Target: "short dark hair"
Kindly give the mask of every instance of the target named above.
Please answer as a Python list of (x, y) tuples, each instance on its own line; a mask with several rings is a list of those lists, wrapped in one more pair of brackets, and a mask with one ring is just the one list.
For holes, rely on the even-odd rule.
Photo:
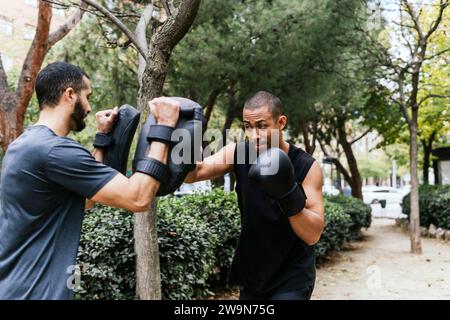
[(276, 119), (283, 114), (282, 104), (280, 99), (274, 95), (266, 91), (259, 91), (247, 99), (244, 105), (244, 109), (248, 109), (252, 110), (267, 106), (272, 115), (275, 120)]
[(40, 71), (36, 79), (35, 88), (40, 110), (45, 105), (52, 107), (57, 105), (62, 95), (67, 88), (73, 88), (77, 93), (86, 88), (86, 84), (83, 80), (83, 76), (89, 78), (85, 72), (80, 68), (69, 63), (65, 62), (55, 62), (48, 65)]

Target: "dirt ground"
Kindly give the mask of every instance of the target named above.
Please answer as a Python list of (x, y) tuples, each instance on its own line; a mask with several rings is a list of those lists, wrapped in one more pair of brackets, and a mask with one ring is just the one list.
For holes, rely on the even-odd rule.
[(410, 245), (409, 236), (396, 226), (394, 219), (373, 219), (372, 226), (367, 231), (363, 231), (364, 237), (362, 241), (353, 242), (343, 251), (333, 254), (329, 258), (317, 271), (316, 287), (312, 298), (316, 300), (329, 299), (438, 299), (450, 300), (450, 244), (433, 239), (422, 239), (423, 254), (419, 255), (409, 253)]
[[(316, 284), (312, 299), (317, 300), (334, 300), (338, 299), (349, 300), (404, 299), (429, 299), (450, 300), (450, 244), (433, 239), (422, 238), (423, 255), (414, 255), (409, 252), (410, 246), (409, 236), (395, 225), (395, 220), (391, 219), (378, 218), (373, 220), (371, 228), (363, 232), (363, 239), (346, 245), (342, 251), (330, 254), (317, 270)], [(218, 294), (208, 299), (238, 299), (237, 291)]]

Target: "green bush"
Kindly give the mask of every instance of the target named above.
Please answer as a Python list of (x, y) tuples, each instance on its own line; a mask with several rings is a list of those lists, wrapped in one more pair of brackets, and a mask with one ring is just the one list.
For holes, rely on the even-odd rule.
[(78, 253), (78, 263), (81, 269), (81, 290), (78, 290), (76, 296), (85, 299), (133, 299), (135, 296), (135, 256), (133, 246), (133, 214), (125, 212), (114, 208), (102, 206), (97, 206), (87, 213), (83, 223), (83, 230)]
[[(419, 197), (420, 219), (420, 225), (428, 228), (431, 223), (440, 228), (450, 229), (450, 185), (421, 185), (419, 188)], [(402, 199), (402, 212), (409, 217), (410, 213), (410, 192)]]
[(349, 231), (348, 240), (355, 240), (360, 238), (360, 232), (362, 228), (369, 228), (371, 224), (372, 215), (371, 214), (371, 207), (363, 202), (363, 201), (357, 198), (342, 195), (333, 196), (327, 197), (327, 200), (331, 202), (339, 205), (343, 207), (344, 212), (350, 215), (352, 222), (352, 224)]
[(320, 259), (324, 257), (329, 251), (339, 250), (341, 246), (348, 238), (352, 225), (352, 219), (350, 215), (345, 212), (341, 205), (329, 201), (325, 198), (325, 223), (324, 230), (319, 241), (315, 246), (316, 257)]
[(207, 280), (213, 271), (215, 260), (215, 249), (219, 242), (219, 238), (209, 226), (195, 216), (189, 214), (184, 198), (177, 199), (173, 198), (169, 200), (161, 201), (158, 225), (161, 273), (162, 293), (163, 298), (172, 300), (177, 299), (187, 299), (197, 296), (202, 296), (209, 293)]
[[(160, 218), (159, 228), (160, 232), (160, 249), (162, 274), (164, 275), (163, 282), (163, 297), (170, 299), (199, 297), (211, 293), (208, 289), (213, 285), (225, 286), (228, 270), (233, 256), (240, 230), (239, 212), (235, 193), (228, 193), (215, 188), (212, 192), (180, 197), (168, 197), (159, 202)], [(176, 233), (181, 235), (177, 238), (164, 237), (164, 232), (160, 231), (167, 229), (170, 233), (172, 221), (178, 221), (178, 228), (184, 228), (186, 221), (195, 221), (200, 225), (192, 230), (199, 229), (198, 234), (194, 234), (192, 239), (187, 237), (186, 233)], [(164, 260), (169, 256), (176, 258), (179, 254), (175, 252), (175, 247), (182, 251), (187, 250), (190, 255), (189, 259), (190, 263), (186, 267), (186, 261), (180, 260)], [(205, 249), (209, 242), (208, 250), (200, 250), (193, 248), (191, 243), (193, 239), (202, 239)], [(171, 269), (174, 263), (180, 265), (174, 268), (184, 270), (176, 275)], [(180, 293), (180, 287), (186, 286), (186, 293)], [(190, 270), (199, 270), (195, 275)], [(182, 276), (184, 274), (191, 274), (188, 278)], [(171, 245), (164, 246), (161, 244), (169, 244), (170, 241)], [(204, 227), (205, 232), (201, 231)]]
[[(163, 299), (186, 299), (203, 296), (211, 293), (209, 289), (211, 285), (224, 285), (238, 239), (240, 227), (239, 213), (235, 194), (216, 189), (209, 193), (180, 197), (164, 197), (158, 203), (158, 228), (162, 289)], [(135, 260), (133, 242), (133, 214), (109, 207), (97, 206), (85, 216), (78, 257), (78, 262), (82, 270), (81, 285), (82, 289), (77, 292), (78, 297), (84, 299), (131, 299), (135, 297)]]
[[(211, 192), (180, 197), (165, 197), (158, 200), (158, 232), (162, 287), (162, 295), (164, 299), (189, 299), (210, 294), (212, 286), (224, 287), (229, 268), (240, 233), (240, 215), (235, 193), (224, 192), (220, 189), (215, 189)], [(77, 297), (83, 299), (135, 299), (135, 259), (133, 241), (133, 214), (107, 207), (97, 206), (85, 216), (78, 257), (78, 262), (82, 270), (81, 285), (82, 289), (77, 292)], [(344, 242), (352, 238), (357, 228), (366, 227), (371, 223), (367, 215), (367, 209), (357, 200), (334, 197), (325, 201), (325, 229), (319, 242), (316, 246), (316, 253), (319, 258), (332, 250), (338, 250)]]

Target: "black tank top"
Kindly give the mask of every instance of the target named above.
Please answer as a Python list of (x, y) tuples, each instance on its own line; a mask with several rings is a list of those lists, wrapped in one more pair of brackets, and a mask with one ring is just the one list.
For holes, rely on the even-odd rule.
[[(308, 245), (295, 234), (291, 227), (288, 217), (281, 212), (277, 204), (252, 181), (248, 179), (249, 162), (248, 153), (249, 143), (245, 144), (246, 155), (244, 164), (237, 164), (236, 147), (234, 158), (234, 170), (236, 177), (236, 190), (241, 216), (241, 232), (238, 244), (230, 270), (228, 281), (230, 285), (238, 285), (255, 294), (270, 295), (276, 292), (288, 292), (303, 288), (314, 283), (315, 279), (315, 258), (314, 247)], [(303, 150), (290, 144), (288, 155), (295, 169), (296, 180), (302, 183), (315, 159)]]

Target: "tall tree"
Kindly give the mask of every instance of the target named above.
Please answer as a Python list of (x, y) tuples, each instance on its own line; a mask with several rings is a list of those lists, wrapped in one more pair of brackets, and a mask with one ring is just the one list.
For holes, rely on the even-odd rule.
[[(166, 77), (168, 64), (174, 47), (180, 42), (190, 28), (196, 16), (201, 0), (184, 0), (178, 1), (178, 7), (173, 0), (155, 0), (141, 7), (138, 24), (132, 25), (132, 21), (124, 18), (120, 19), (116, 12), (93, 0), (81, 0), (95, 10), (96, 14), (104, 16), (128, 38), (128, 42), (134, 46), (138, 53), (138, 65), (137, 80), (139, 84), (138, 101), (138, 108), (144, 113), (144, 120), (148, 110), (148, 101), (161, 95)], [(150, 207), (148, 211), (136, 214), (134, 231), (135, 239), (136, 263), (136, 294), (139, 299), (161, 299), (161, 280), (159, 260), (156, 208), (156, 200)], [(158, 13), (157, 18), (152, 20), (156, 9)], [(126, 11), (121, 16), (127, 17)], [(142, 1), (134, 1), (137, 5)]]
[(6, 151), (10, 143), (22, 133), (26, 111), (33, 94), (35, 81), (37, 75), (48, 52), (55, 44), (66, 36), (78, 23), (81, 19), (85, 11), (86, 5), (80, 2), (80, 6), (75, 11), (56, 31), (50, 33), (50, 27), (52, 19), (52, 6), (49, 1), (39, 0), (38, 9), (38, 16), (35, 35), (24, 62), (22, 68), (15, 90), (12, 90), (8, 82), (8, 78), (2, 63), (1, 54), (0, 57), (0, 141), (3, 151)]
[[(448, 54), (450, 48), (446, 47), (437, 52), (430, 53), (430, 43), (437, 34), (446, 32), (443, 22), (448, 20), (448, 9), (449, 1), (442, 0), (430, 2), (415, 2), (407, 0), (392, 2), (386, 10), (399, 12), (396, 16), (390, 18), (390, 30), (384, 38), (375, 38), (361, 30), (366, 36), (366, 40), (371, 41), (372, 46), (365, 48), (361, 48), (361, 52), (368, 55), (376, 56), (379, 63), (384, 69), (384, 80), (391, 92), (391, 99), (400, 110), (407, 124), (409, 132), (409, 144), (411, 187), (410, 241), (411, 240), (411, 253), (421, 253), (422, 249), (420, 237), (418, 161), (418, 129), (419, 110), (428, 99), (435, 98), (449, 98), (445, 95), (437, 94), (432, 87), (425, 86), (426, 78), (423, 73), (424, 67), (427, 63), (432, 63), (441, 55)], [(424, 12), (433, 11), (433, 15), (424, 17)]]

